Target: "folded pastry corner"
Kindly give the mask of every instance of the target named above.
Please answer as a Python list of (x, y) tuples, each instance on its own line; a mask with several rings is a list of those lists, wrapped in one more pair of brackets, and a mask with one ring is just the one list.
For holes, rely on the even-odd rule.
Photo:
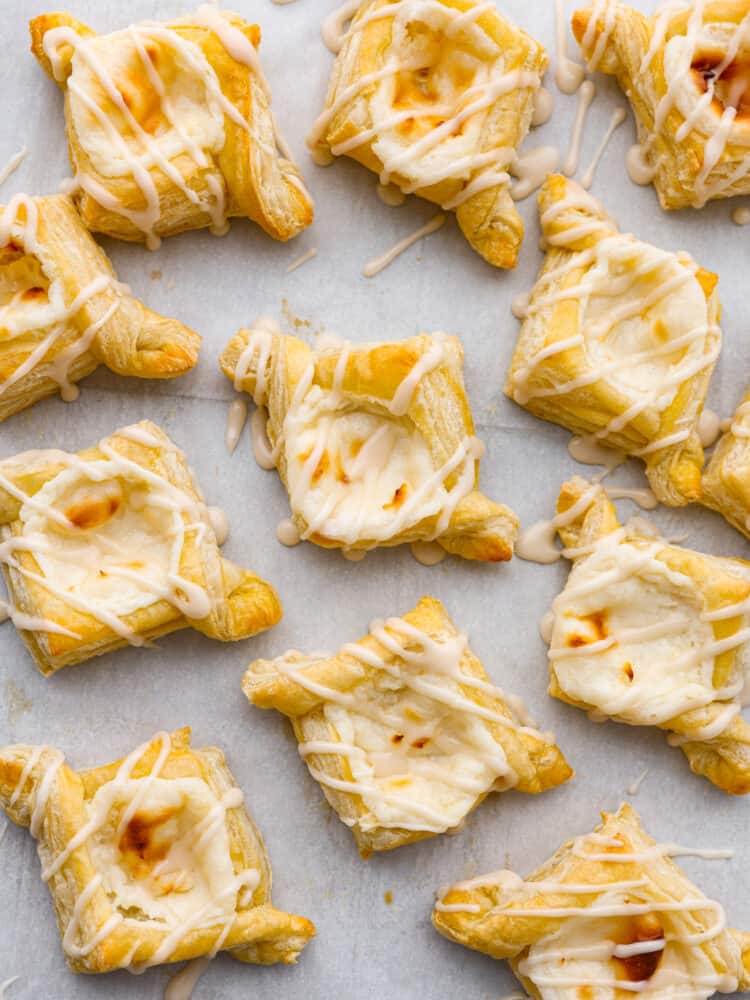
[(551, 174), (538, 194), (541, 222), (547, 252), (540, 274), (532, 290), (506, 384), (506, 394), (536, 416), (557, 423), (590, 441), (644, 459), (650, 484), (660, 502), (676, 507), (700, 499), (703, 455), (697, 425), (721, 345), (717, 276), (699, 267), (686, 252), (667, 252), (619, 231), (601, 204), (572, 180)]
[(165, 23), (146, 21), (100, 36), (68, 13), (39, 14), (30, 23), (32, 53), (65, 94), (66, 129), (75, 185), (74, 199), (87, 228), (124, 240), (143, 241), (153, 249), (162, 237), (207, 226), (216, 234), (226, 232), (230, 217), (248, 217), (275, 239), (289, 240), (313, 221), (313, 203), (290, 152), (278, 132), (270, 105), (270, 89), (259, 60), (260, 28), (237, 15), (204, 4), (185, 17)]
[(59, 390), (63, 398), (71, 401), (79, 395), (75, 384), (102, 364), (119, 374), (144, 378), (171, 378), (184, 374), (196, 365), (201, 339), (198, 334), (176, 320), (151, 312), (117, 279), (110, 261), (83, 225), (68, 195), (33, 197), (19, 193), (0, 209), (0, 421)]
[(604, 488), (577, 477), (562, 486), (555, 525), (573, 564), (567, 583), (552, 605), (553, 622), (549, 653), (551, 695), (588, 712), (598, 720), (610, 719), (633, 726), (648, 725), (666, 730), (669, 744), (680, 747), (694, 772), (705, 777), (725, 792), (737, 795), (750, 793), (750, 727), (741, 715), (750, 676), (750, 564), (744, 560), (714, 556), (673, 545), (652, 533), (638, 517), (622, 527)]
[(217, 954), (222, 949), (241, 961), (259, 963), (293, 962), (316, 931), (308, 919), (275, 909), (271, 902), (271, 870), (261, 835), (245, 809), (244, 797), (218, 748), (191, 749), (189, 729), (160, 733), (118, 762), (79, 772), (68, 766), (61, 751), (49, 746), (14, 745), (0, 749), (0, 804), (14, 823), (29, 829), (36, 842), (44, 879), (52, 897), (65, 957), (72, 972), (103, 973), (125, 968), (137, 972), (156, 965)]
[(696, 3), (666, 3), (651, 18), (616, 0), (597, 0), (575, 12), (571, 25), (590, 70), (598, 69), (615, 77), (632, 105), (640, 142), (629, 154), (629, 169), (633, 180), (644, 185), (653, 182), (663, 209), (700, 208), (709, 200), (750, 193), (750, 37), (747, 32), (748, 7), (745, 0), (712, 0)]
[(420, 541), (436, 541), (445, 551), (470, 560), (497, 562), (511, 559), (519, 521), (511, 510), (488, 499), (479, 490), (479, 460), (485, 450), (476, 435), (463, 380), (463, 354), (458, 338), (439, 333), (425, 334), (400, 342), (353, 344), (324, 335), (313, 349), (300, 339), (282, 334), (273, 320), (261, 319), (250, 329), (240, 330), (221, 355), (221, 368), (237, 390), (249, 393), (257, 406), (268, 408), (267, 441), (262, 443), (264, 467), (277, 468), (289, 495), (292, 517), (301, 537), (323, 547), (359, 551)]
[(526, 991), (539, 1000), (586, 996), (592, 988), (604, 995), (644, 992), (649, 995), (708, 997), (717, 992), (750, 991), (750, 956), (747, 950), (748, 934), (728, 928), (723, 908), (693, 885), (671, 858), (685, 853), (714, 858), (727, 857), (724, 852), (693, 850), (669, 843), (658, 844), (643, 830), (639, 815), (626, 803), (613, 814), (602, 814), (602, 822), (594, 831), (565, 843), (550, 859), (524, 880), (510, 870), (501, 870), (441, 889), (432, 916), (433, 927), (446, 938), (499, 959), (506, 959)]
[(495, 6), (476, 0), (442, 0), (426, 5), (418, 0), (400, 0), (386, 4), (379, 0), (363, 0), (346, 32), (332, 72), (324, 110), (314, 125), (307, 142), (318, 161), (345, 154), (377, 173), (382, 184), (389, 183), (456, 212), (457, 221), (468, 242), (488, 263), (505, 269), (515, 267), (523, 235), (523, 223), (511, 197), (509, 171), (532, 122), (535, 98), (548, 62), (544, 47), (501, 15)]
[(257, 575), (224, 559), (220, 549), (223, 525), (214, 508), (206, 507), (183, 454), (155, 424), (145, 421), (116, 431), (94, 447), (73, 455), (56, 449), (26, 452), (0, 462), (0, 564), (7, 584), (9, 603), (0, 606), (18, 629), (41, 672), (46, 674), (126, 645), (143, 646), (156, 637), (189, 626), (212, 638), (227, 641), (246, 638), (274, 625), (282, 615), (275, 590)]
[(717, 511), (741, 533), (750, 539), (750, 390), (745, 395), (737, 409), (727, 430), (721, 437), (704, 471), (701, 503)]
[(343, 646), (336, 655), (306, 655), (293, 651), (275, 659), (254, 661), (245, 674), (242, 687), (252, 705), (276, 709), (291, 719), (301, 755), (334, 810), (351, 830), (363, 857), (459, 828), (467, 816), (491, 792), (514, 788), (534, 795), (567, 781), (573, 773), (551, 735), (538, 732), (521, 701), (492, 685), (481, 663), (440, 602), (427, 596), (403, 617), (373, 622), (368, 637)]

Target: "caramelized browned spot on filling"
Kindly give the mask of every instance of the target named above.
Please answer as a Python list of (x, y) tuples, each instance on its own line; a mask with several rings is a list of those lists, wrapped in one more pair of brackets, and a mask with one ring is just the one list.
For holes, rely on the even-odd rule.
[[(649, 980), (654, 974), (662, 958), (663, 950), (646, 952), (623, 958), (615, 958), (618, 970), (622, 972), (625, 978), (632, 982), (641, 982)], [(656, 914), (651, 913), (633, 918), (630, 926), (629, 933), (616, 943), (620, 944), (629, 944), (662, 940), (664, 936), (664, 931)]]
[(399, 508), (404, 502), (408, 493), (408, 485), (404, 482), (394, 492), (392, 500), (387, 504), (383, 505), (383, 509), (387, 510)]
[(692, 64), (693, 76), (706, 93), (713, 84), (714, 99), (713, 104), (719, 115), (728, 107), (736, 108), (738, 118), (750, 116), (750, 53), (739, 52), (726, 68), (721, 69), (727, 53), (718, 50), (702, 53), (695, 58)]
[(582, 617), (578, 620), (586, 627), (585, 634), (571, 633), (567, 638), (566, 642), (569, 647), (576, 648), (605, 639), (608, 635), (607, 624), (607, 611), (599, 611)]
[(25, 301), (30, 301), (46, 297), (46, 292), (43, 288), (36, 286), (24, 290), (21, 297)]
[(623, 667), (623, 672), (625, 676), (628, 681), (632, 682), (634, 678), (634, 673), (632, 665), (630, 662), (626, 662)]
[(74, 526), (82, 530), (89, 530), (100, 526), (105, 523), (116, 514), (121, 505), (121, 497), (116, 494), (108, 494), (108, 495), (91, 499), (84, 499), (73, 504), (65, 511), (65, 515)]
[(149, 875), (156, 864), (164, 859), (169, 852), (172, 842), (162, 829), (175, 815), (175, 810), (166, 810), (153, 816), (136, 813), (132, 818), (121, 835), (118, 846), (121, 855), (129, 868), (137, 878)]
[(391, 742), (397, 745), (401, 743), (405, 739), (404, 734), (396, 733), (391, 738)]
[(415, 749), (423, 749), (431, 739), (427, 736), (418, 738), (411, 743), (411, 747)]

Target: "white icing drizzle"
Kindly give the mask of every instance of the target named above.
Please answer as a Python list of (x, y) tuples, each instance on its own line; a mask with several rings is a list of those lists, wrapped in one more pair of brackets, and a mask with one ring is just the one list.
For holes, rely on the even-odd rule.
[(362, 270), (363, 276), (370, 278), (374, 277), (391, 264), (394, 260), (415, 243), (437, 231), (444, 225), (446, 218), (444, 214), (438, 212), (432, 219), (412, 233), (399, 241), (389, 250), (366, 263)]
[(558, 561), (564, 552), (554, 544), (558, 529), (573, 523), (581, 514), (585, 512), (603, 488), (598, 484), (592, 484), (570, 508), (551, 519), (537, 522), (522, 532), (515, 543), (515, 555), (524, 560), (544, 564), (552, 563)]
[(596, 88), (593, 82), (585, 79), (578, 90), (578, 104), (571, 134), (569, 150), (563, 166), (563, 172), (568, 176), (572, 176), (577, 172), (584, 128), (588, 111), (596, 95)]
[(549, 174), (557, 168), (560, 156), (560, 152), (557, 147), (549, 146), (543, 146), (530, 150), (524, 154), (514, 158), (509, 168), (511, 174), (518, 179), (512, 184), (510, 193), (514, 201), (522, 201), (536, 191), (544, 182)]
[[(726, 916), (720, 904), (698, 893), (679, 900), (663, 891), (647, 870), (650, 863), (687, 854), (713, 860), (731, 858), (731, 852), (694, 850), (669, 843), (657, 844), (632, 852), (621, 851), (625, 843), (621, 836), (612, 837), (595, 833), (576, 838), (557, 878), (525, 881), (511, 871), (498, 871), (439, 890), (436, 911), (482, 914), (484, 920), (503, 913), (513, 918), (544, 919), (573, 918), (567, 934), (563, 926), (534, 943), (518, 964), (518, 975), (531, 981), (542, 996), (562, 995), (584, 985), (599, 990), (663, 993), (695, 1000), (704, 1000), (716, 991), (734, 992), (738, 985), (736, 977), (716, 971), (709, 960), (696, 970), (694, 963), (704, 956), (701, 946), (717, 939), (726, 929)], [(654, 915), (662, 926), (661, 937), (621, 944), (607, 937), (608, 918), (633, 918)], [(580, 858), (605, 865), (635, 864), (643, 866), (637, 878), (587, 883), (568, 881), (571, 871)], [(610, 960), (631, 958), (663, 951), (657, 974), (635, 981), (618, 976)], [(492, 906), (469, 902), (444, 903), (449, 893), (499, 887), (503, 898)], [(714, 923), (704, 931), (694, 931), (696, 921), (687, 918), (691, 912), (715, 915)], [(570, 905), (539, 906), (538, 893), (571, 898)], [(668, 956), (683, 949), (691, 949), (692, 962), (680, 959), (669, 967)], [(686, 914), (683, 928), (667, 915)], [(602, 938), (596, 934), (596, 921), (602, 921)], [(527, 899), (534, 902), (532, 906), (516, 905)]]
[[(255, 869), (246, 869), (233, 877), (229, 884), (193, 914), (175, 921), (175, 927), (166, 933), (148, 961), (136, 967), (131, 964), (140, 942), (136, 942), (124, 967), (132, 967), (134, 972), (168, 961), (185, 935), (198, 926), (214, 926), (218, 919), (222, 922), (210, 958), (220, 949), (236, 919), (236, 906), (227, 917), (216, 915), (216, 904), (245, 890), (251, 891), (260, 883), (260, 872)], [(124, 759), (113, 778), (107, 785), (114, 797), (124, 794), (134, 780), (138, 787), (123, 812), (115, 834), (118, 840), (145, 800), (154, 782), (159, 776), (172, 750), (171, 738), (167, 732), (159, 732), (152, 740), (141, 745)], [(64, 762), (63, 754), (49, 747), (33, 747), (9, 801), (9, 809), (15, 804), (32, 772), (46, 752), (51, 757), (41, 776), (37, 776), (31, 795), (32, 810), (29, 830), (35, 839), (42, 837), (47, 808), (58, 771)], [(84, 912), (105, 881), (103, 874), (98, 872), (89, 881), (75, 900), (71, 917), (63, 933), (63, 947), (68, 957), (85, 958), (113, 931), (129, 918), (117, 909), (84, 944), (76, 943)], [(109, 821), (109, 810), (89, 810), (89, 817), (56, 855), (39, 854), (43, 861), (42, 879), (47, 882), (61, 871), (76, 851), (83, 847)], [(227, 811), (242, 806), (244, 795), (234, 786), (214, 803), (204, 817), (192, 828), (192, 840), (198, 846), (224, 823)], [(140, 779), (132, 779), (132, 772), (157, 740), (161, 745), (148, 774)], [(168, 995), (173, 1000), (190, 995), (176, 992)], [(238, 900), (239, 907), (245, 905), (241, 894)]]
[(703, 448), (710, 448), (717, 440), (721, 431), (721, 421), (718, 415), (712, 409), (704, 408), (701, 413), (698, 424), (697, 431)]
[(288, 547), (293, 547), (300, 543), (301, 539), (300, 533), (293, 521), (288, 518), (279, 522), (276, 532), (278, 540), (284, 545)]
[[(210, 961), (210, 958), (202, 957), (190, 961), (181, 969), (169, 979), (164, 992), (164, 1000), (191, 1000), (195, 986), (205, 971)], [(287, 3), (291, 0), (272, 0), (276, 3)]]
[(28, 154), (28, 148), (24, 145), (14, 154), (13, 154), (5, 165), (0, 171), (0, 186), (17, 170)]
[[(389, 752), (367, 752), (358, 745), (340, 740), (311, 740), (299, 744), (299, 751), (316, 781), (327, 787), (357, 795), (373, 810), (380, 803), (399, 810), (390, 821), (380, 815), (378, 825), (441, 833), (455, 826), (461, 818), (409, 795), (410, 776), (430, 778), (467, 797), (467, 809), (474, 797), (515, 786), (517, 779), (496, 736), (478, 722), (491, 723), (548, 742), (550, 737), (529, 726), (527, 713), (520, 699), (512, 698), (487, 681), (462, 670), (462, 661), (469, 642), (463, 633), (431, 636), (400, 618), (372, 622), (369, 634), (381, 645), (383, 653), (357, 643), (346, 644), (339, 653), (383, 674), (385, 689), (399, 687), (435, 704), (431, 709), (420, 709), (405, 697), (384, 706), (357, 687), (343, 692), (308, 678), (303, 670), (311, 659), (293, 661), (290, 654), (273, 661), (278, 670), (306, 690), (332, 704), (336, 720), (338, 708), (393, 731)], [(370, 763), (371, 769), (359, 766), (353, 780), (335, 778), (318, 769), (308, 757), (328, 754), (348, 757), (352, 766)], [(449, 767), (451, 755), (467, 754), (484, 768), (476, 777), (461, 776)], [(466, 693), (472, 689), (505, 705), (508, 714), (475, 701)], [(429, 742), (430, 749), (425, 757), (419, 751)], [(395, 785), (388, 779), (398, 777)]]
[[(0, 308), (0, 322), (7, 338), (13, 339), (38, 330), (45, 335), (12, 373), (0, 382), (0, 396), (36, 368), (39, 373), (57, 384), (65, 402), (77, 399), (78, 390), (70, 381), (69, 374), (76, 361), (89, 350), (98, 332), (113, 315), (120, 304), (121, 286), (111, 275), (102, 274), (93, 279), (71, 300), (67, 302), (64, 288), (60, 278), (53, 278), (46, 291), (47, 301), (39, 307), (20, 314), (15, 308), (15, 298)], [(43, 255), (38, 239), (38, 211), (34, 199), (22, 193), (12, 198), (4, 208), (0, 217), (0, 248), (11, 242), (20, 246), (26, 254), (36, 257), (40, 262)], [(54, 357), (45, 362), (46, 357), (56, 348), (58, 341), (70, 332), (70, 323), (93, 297), (106, 290), (113, 292), (116, 298), (100, 317), (91, 323)], [(24, 218), (19, 218), (22, 210)]]
[(612, 137), (617, 129), (626, 119), (627, 115), (624, 108), (617, 108), (613, 113), (611, 120), (591, 163), (582, 176), (580, 182), (582, 187), (586, 190), (590, 189), (598, 166), (603, 156)]
[(420, 564), (426, 566), (433, 566), (438, 564), (444, 560), (447, 554), (446, 550), (436, 542), (418, 542), (411, 542), (410, 550), (413, 557)]
[(360, 0), (349, 0), (331, 12), (325, 19), (321, 27), (321, 32), (324, 43), (331, 53), (337, 54), (342, 47), (346, 34), (346, 24), (353, 18), (360, 6)]
[[(166, 600), (189, 619), (201, 620), (211, 614), (212, 600), (209, 590), (179, 575), (179, 556), (189, 531), (201, 536), (213, 516), (204, 503), (176, 487), (161, 475), (128, 458), (104, 440), (97, 446), (103, 457), (86, 460), (77, 455), (55, 450), (28, 453), (28, 460), (45, 459), (64, 468), (32, 496), (16, 486), (3, 472), (0, 463), (0, 487), (22, 503), (19, 518), (23, 528), (20, 534), (7, 536), (0, 546), (0, 563), (38, 584), (49, 593), (77, 610), (93, 617), (131, 645), (142, 646), (145, 639), (125, 621), (127, 614), (116, 614), (106, 599), (89, 596), (71, 586), (63, 587), (56, 585), (46, 572), (34, 572), (17, 560), (16, 552), (34, 552), (39, 564), (53, 557), (55, 567), (68, 563), (72, 566), (101, 570), (102, 553), (113, 557), (106, 565), (106, 575), (121, 578), (138, 592), (133, 609)], [(157, 561), (150, 565), (150, 551), (138, 552), (139, 569), (132, 568), (133, 554), (114, 539), (95, 532), (92, 538), (57, 509), (55, 483), (63, 491), (85, 481), (91, 488), (120, 481), (136, 494), (143, 505), (172, 515), (171, 535), (176, 545), (176, 562), (164, 570)], [(5, 604), (3, 609), (19, 628), (81, 637), (51, 621), (37, 620)], [(137, 425), (118, 430), (114, 435), (148, 447), (169, 447), (168, 440), (157, 438)], [(66, 536), (80, 537), (80, 545), (55, 545), (50, 539), (52, 524), (64, 530)], [(13, 460), (17, 463), (24, 459), (22, 454)], [(223, 529), (223, 514), (217, 523)]]
[[(463, 188), (441, 205), (443, 209), (454, 209), (480, 191), (509, 184), (508, 168), (514, 157), (514, 149), (502, 147), (464, 154), (445, 163), (431, 155), (442, 142), (452, 139), (470, 123), (477, 121), (503, 96), (519, 89), (538, 91), (541, 81), (537, 73), (524, 70), (505, 71), (501, 51), (491, 63), (484, 60), (472, 84), (459, 90), (452, 102), (422, 112), (430, 118), (440, 113), (441, 123), (408, 145), (398, 142), (390, 146), (383, 139), (406, 120), (415, 118), (420, 112), (412, 108), (395, 111), (381, 119), (375, 114), (375, 124), (346, 139), (328, 151), (318, 146), (329, 124), (342, 109), (374, 83), (391, 79), (401, 72), (422, 69), (421, 64), (402, 60), (392, 45), (386, 53), (382, 67), (362, 76), (343, 90), (316, 120), (307, 138), (307, 144), (315, 161), (323, 165), (374, 139), (383, 168), (379, 177), (381, 185), (386, 185), (393, 179), (406, 195), (450, 179), (464, 179)], [(495, 10), (494, 2), (474, 2), (465, 9), (427, 0), (393, 0), (357, 16), (360, 3), (346, 4), (328, 16), (323, 26), (323, 38), (330, 50), (336, 52), (355, 34), (374, 21), (393, 17), (395, 27), (409, 32), (411, 24), (423, 22), (431, 26), (438, 15), (441, 28), (449, 38), (463, 31), (473, 31), (484, 47), (497, 45), (477, 23), (481, 15)], [(536, 118), (540, 124), (549, 109), (549, 99), (540, 97)], [(348, 31), (344, 31), (344, 22), (355, 18)]]
[(391, 183), (384, 185), (378, 182), (376, 185), (376, 191), (378, 196), (383, 203), (391, 207), (398, 207), (404, 203), (406, 196), (399, 187)]
[[(128, 220), (143, 233), (147, 248), (156, 249), (161, 242), (156, 230), (161, 217), (160, 195), (149, 168), (158, 166), (188, 201), (206, 211), (213, 234), (223, 235), (228, 229), (226, 184), (215, 162), (224, 145), (223, 115), (248, 133), (264, 153), (274, 155), (275, 150), (224, 94), (216, 74), (197, 46), (169, 27), (155, 22), (144, 22), (127, 28), (122, 34), (127, 34), (142, 65), (144, 74), (159, 98), (159, 109), (171, 129), (171, 139), (178, 147), (167, 156), (157, 138), (141, 126), (123, 97), (105, 63), (99, 58), (96, 37), (84, 37), (68, 26), (55, 27), (44, 34), (43, 48), (58, 83), (64, 79), (61, 50), (69, 46), (74, 49), (73, 70), (67, 85), (72, 98), (94, 118), (123, 162), (142, 195), (145, 205), (143, 209), (130, 209), (83, 168), (78, 168), (73, 182), (104, 207)], [(221, 132), (209, 140), (209, 147), (205, 148), (180, 123), (177, 109), (155, 64), (148, 54), (148, 43), (162, 44), (173, 50), (204, 88), (206, 109), (222, 116)], [(218, 9), (205, 3), (192, 14), (193, 21), (213, 32), (231, 57), (246, 67), (269, 101), (270, 91), (255, 47)], [(134, 152), (111, 111), (97, 103), (76, 78), (76, 65), (91, 73), (103, 90), (109, 104), (125, 122), (137, 145), (138, 152)], [(206, 191), (198, 193), (186, 181), (173, 160), (182, 155), (190, 157), (205, 179)], [(287, 155), (282, 137), (276, 133), (273, 142)]]
[(648, 488), (631, 488), (619, 486), (609, 485), (606, 488), (607, 495), (612, 499), (627, 499), (632, 501), (644, 510), (654, 510), (658, 505), (658, 500), (652, 491)]
[(233, 400), (229, 407), (227, 419), (227, 424), (225, 436), (225, 443), (228, 454), (233, 454), (235, 450), (247, 420), (248, 410), (245, 400), (240, 397)]
[(627, 794), (631, 796), (637, 795), (649, 772), (649, 768), (645, 768), (641, 773), (627, 788)]
[(746, 207), (739, 207), (734, 209), (731, 216), (733, 223), (738, 226), (743, 227), (750, 224), (750, 208)]
[(567, 25), (564, 8), (563, 0), (554, 0), (555, 16), (556, 56), (555, 83), (563, 94), (572, 94), (576, 92), (584, 81), (585, 69), (580, 63), (570, 59), (567, 53)]
[[(318, 247), (313, 247), (294, 260), (286, 269), (287, 273), (291, 273), (318, 255)], [(283, 0), (283, 2), (291, 2), (291, 0)], [(279, 0), (274, 0), (274, 2), (279, 2)]]

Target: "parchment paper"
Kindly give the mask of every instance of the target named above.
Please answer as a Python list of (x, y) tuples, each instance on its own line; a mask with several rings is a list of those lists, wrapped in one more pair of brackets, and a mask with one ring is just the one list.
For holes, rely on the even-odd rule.
[[(412, 197), (400, 208), (386, 207), (376, 196), (374, 175), (346, 159), (325, 170), (311, 165), (303, 135), (322, 106), (332, 59), (318, 32), (331, 0), (302, 0), (277, 7), (269, 0), (233, 0), (230, 6), (263, 26), (262, 58), (274, 91), (274, 109), (317, 200), (315, 225), (289, 245), (277, 244), (248, 222), (237, 221), (223, 240), (200, 231), (168, 239), (155, 254), (138, 245), (103, 241), (120, 275), (149, 306), (197, 328), (205, 339), (197, 371), (162, 384), (115, 377), (102, 368), (83, 384), (76, 404), (51, 398), (0, 425), (0, 456), (40, 447), (82, 448), (124, 424), (151, 417), (184, 447), (210, 502), (226, 508), (232, 526), (225, 553), (274, 582), (286, 611), (281, 624), (256, 640), (219, 644), (188, 630), (162, 639), (157, 649), (128, 649), (42, 678), (10, 624), (0, 627), (0, 742), (46, 742), (63, 748), (73, 766), (94, 766), (121, 756), (160, 729), (192, 725), (195, 745), (221, 745), (266, 840), (273, 867), (275, 904), (313, 919), (319, 932), (295, 967), (252, 967), (220, 955), (194, 990), (196, 1000), (245, 997), (293, 1000), (501, 997), (517, 985), (507, 966), (445, 941), (432, 930), (428, 916), (439, 885), (507, 865), (526, 875), (566, 838), (593, 828), (601, 809), (615, 809), (638, 774), (650, 770), (634, 802), (654, 837), (737, 851), (731, 862), (681, 861), (702, 888), (725, 904), (731, 924), (750, 929), (750, 878), (746, 849), (748, 806), (692, 775), (681, 752), (668, 747), (662, 733), (609, 724), (599, 726), (547, 696), (547, 662), (537, 623), (566, 578), (566, 564), (484, 566), (450, 559), (431, 569), (419, 566), (406, 551), (382, 550), (356, 565), (309, 545), (285, 550), (274, 533), (289, 507), (276, 475), (254, 465), (247, 430), (231, 460), (223, 447), (226, 416), (233, 391), (217, 367), (218, 354), (238, 327), (267, 312), (303, 334), (325, 327), (353, 340), (399, 339), (426, 330), (459, 333), (465, 347), (467, 385), (481, 437), (488, 449), (481, 473), (484, 492), (516, 509), (525, 524), (550, 516), (560, 483), (578, 468), (566, 451), (568, 432), (527, 415), (500, 393), (519, 327), (509, 311), (512, 296), (529, 288), (541, 260), (534, 198), (522, 205), (528, 232), (519, 266), (511, 274), (493, 270), (472, 252), (450, 217), (446, 226), (371, 281), (361, 277), (361, 265), (430, 218), (436, 209)], [(238, 686), (246, 664), (255, 657), (276, 655), (289, 648), (332, 648), (362, 635), (373, 616), (405, 613), (426, 592), (442, 599), (497, 683), (524, 697), (544, 728), (552, 728), (578, 775), (562, 788), (533, 799), (513, 792), (489, 799), (471, 818), (461, 836), (437, 838), (362, 862), (349, 832), (331, 812), (297, 754), (287, 720), (249, 707)], [(592, 188), (626, 229), (667, 249), (688, 249), (702, 265), (719, 272), (725, 342), (708, 403), (729, 416), (750, 376), (748, 368), (747, 267), (749, 232), (730, 223), (731, 202), (715, 203), (701, 212), (662, 213), (651, 188), (636, 188), (627, 178), (623, 157), (635, 134), (630, 117), (614, 138)], [(48, 894), (29, 832), (10, 827), (0, 847), (0, 978), (21, 977), (9, 990), (11, 1000), (160, 998), (172, 968), (97, 977), (74, 976), (66, 970)], [(28, 52), (27, 19), (45, 8), (39, 3), (3, 0), (0, 75), (0, 164), (26, 143), (30, 155), (0, 192), (3, 203), (15, 192), (48, 193), (68, 174), (61, 95)], [(652, 517), (668, 535), (690, 532), (689, 545), (715, 553), (749, 557), (748, 542), (706, 510), (659, 510)], [(174, 17), (190, 8), (178, 0), (68, 0), (70, 11), (103, 32), (135, 20)], [(554, 52), (553, 0), (502, 0), (502, 8)], [(585, 134), (581, 167), (586, 167), (623, 95), (602, 76)], [(549, 76), (556, 112), (525, 144), (567, 144), (577, 99), (559, 94)], [(617, 484), (642, 484), (642, 467), (633, 462), (612, 477)], [(319, 256), (289, 275), (286, 266), (315, 245)]]

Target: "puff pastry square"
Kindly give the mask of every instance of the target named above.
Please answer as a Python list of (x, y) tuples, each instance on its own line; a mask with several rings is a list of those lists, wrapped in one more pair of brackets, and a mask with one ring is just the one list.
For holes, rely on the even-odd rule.
[(51, 893), (66, 961), (73, 972), (102, 973), (124, 968), (137, 971), (153, 966), (227, 951), (238, 960), (251, 963), (292, 963), (316, 931), (308, 919), (276, 910), (271, 903), (271, 870), (261, 835), (246, 811), (243, 798), (219, 748), (191, 749), (189, 728), (172, 733), (161, 732), (118, 762), (79, 772), (67, 765), (61, 752), (49, 746), (14, 745), (0, 749), (0, 802), (14, 824), (28, 828), (36, 841), (44, 879)]
[(456, 829), (490, 792), (514, 788), (529, 793), (539, 793), (565, 782), (573, 773), (551, 735), (538, 732), (520, 700), (492, 685), (482, 665), (439, 601), (425, 596), (406, 616), (373, 623), (368, 637), (346, 645), (335, 655), (290, 653), (271, 661), (258, 660), (250, 665), (243, 680), (243, 690), (253, 705), (279, 710), (291, 719), (301, 754), (334, 810), (351, 830), (363, 857)]
[(644, 832), (638, 814), (626, 803), (614, 814), (604, 814), (597, 830), (566, 843), (551, 858), (525, 880), (511, 871), (498, 871), (442, 890), (432, 917), (435, 929), (450, 939), (499, 959), (507, 959), (524, 988), (537, 1000), (643, 995), (651, 997), (688, 997), (705, 1000), (715, 992), (750, 991), (750, 934), (728, 928), (723, 908), (692, 884), (670, 856), (688, 853), (720, 858), (725, 852), (706, 852), (657, 843)]
[(750, 391), (748, 391), (736, 411), (729, 427), (720, 439), (704, 471), (702, 495), (702, 503), (718, 512), (739, 531), (750, 539)]
[(74, 384), (103, 364), (119, 374), (148, 378), (171, 378), (185, 373), (196, 365), (201, 337), (177, 321), (154, 313), (130, 294), (128, 287), (118, 282), (108, 258), (87, 231), (67, 196), (30, 197), (21, 193), (0, 210), (0, 421), (59, 390), (65, 400), (74, 400), (79, 393)]
[(475, 433), (462, 375), (463, 354), (458, 339), (441, 334), (421, 335), (402, 342), (357, 345), (323, 336), (314, 349), (295, 337), (283, 335), (274, 322), (263, 318), (254, 328), (240, 330), (221, 355), (221, 368), (237, 389), (251, 394), (256, 405), (268, 408), (266, 467), (277, 467), (289, 495), (292, 516), (301, 537), (326, 548), (363, 551), (380, 546), (434, 540), (449, 553), (479, 561), (510, 560), (519, 523), (511, 510), (486, 498), (478, 489), (479, 460), (485, 449)]
[(218, 235), (226, 231), (229, 217), (248, 217), (276, 239), (289, 240), (312, 222), (313, 206), (298, 169), (277, 128), (270, 106), (270, 90), (259, 61), (260, 28), (206, 3), (191, 14), (167, 23), (147, 21), (101, 36), (68, 13), (41, 14), (30, 22), (32, 53), (65, 94), (65, 112), (69, 154), (74, 174), (76, 204), (88, 229), (125, 240), (144, 241), (153, 250), (163, 237), (207, 226)]
[(0, 462), (0, 559), (11, 603), (2, 606), (19, 630), (41, 672), (46, 674), (128, 644), (138, 647), (163, 634), (189, 626), (210, 637), (226, 641), (246, 638), (277, 623), (282, 612), (274, 589), (256, 575), (223, 559), (217, 540), (214, 511), (205, 506), (182, 452), (150, 421), (120, 429), (88, 450), (72, 454), (57, 450), (31, 451)]
[(501, 15), (493, 5), (473, 0), (439, 0), (427, 5), (417, 0), (362, 0), (334, 64), (324, 110), (307, 140), (316, 160), (325, 162), (333, 156), (348, 155), (379, 175), (381, 183), (391, 183), (456, 212), (457, 221), (468, 242), (489, 264), (506, 269), (515, 266), (523, 236), (523, 224), (510, 195), (509, 171), (532, 122), (535, 98), (548, 62), (544, 47)]
[(600, 721), (609, 718), (631, 725), (657, 726), (669, 733), (669, 744), (680, 746), (694, 772), (704, 776), (727, 793), (750, 793), (750, 727), (740, 714), (750, 676), (750, 562), (714, 556), (669, 544), (647, 532), (640, 518), (620, 527), (613, 505), (602, 488), (577, 477), (562, 486), (555, 523), (573, 564), (566, 586), (553, 603), (554, 622), (550, 645), (550, 694), (587, 711)]
[(571, 26), (590, 68), (614, 75), (632, 105), (640, 142), (629, 154), (630, 176), (639, 183), (653, 183), (663, 209), (700, 208), (710, 200), (750, 193), (750, 37), (747, 33), (748, 0), (703, 0), (697, 3), (663, 4), (655, 16), (649, 17), (616, 0), (597, 1), (575, 12)]
[(559, 424), (596, 443), (643, 459), (651, 486), (659, 501), (675, 507), (700, 498), (703, 453), (697, 429), (712, 372), (721, 347), (720, 314), (716, 276), (700, 268), (688, 254), (667, 252), (619, 231), (600, 204), (573, 181), (551, 174), (539, 193), (539, 205), (547, 255), (532, 292), (506, 384), (506, 394), (537, 416)]

